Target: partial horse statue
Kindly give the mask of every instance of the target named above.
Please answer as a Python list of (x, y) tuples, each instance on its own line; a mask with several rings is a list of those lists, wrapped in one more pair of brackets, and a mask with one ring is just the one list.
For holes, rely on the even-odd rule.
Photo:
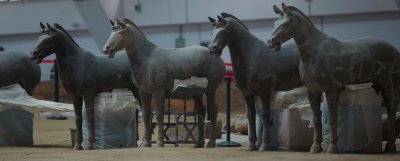
[(211, 24), (216, 28), (212, 31), (213, 37), (210, 44), (210, 54), (216, 55), (217, 59), (221, 56), (223, 48), (228, 47), (230, 52), (233, 70), (236, 85), (241, 91), (245, 100), (247, 109), (247, 117), (249, 121), (249, 145), (247, 150), (252, 151), (256, 150), (256, 129), (255, 120), (256, 116), (255, 103), (255, 97), (260, 97), (262, 105), (263, 125), (263, 129), (262, 144), (258, 151), (263, 151), (268, 150), (270, 130), (270, 100), (273, 92), (290, 90), (296, 87), (302, 86), (299, 74), (299, 55), (296, 46), (293, 44), (285, 46), (282, 51), (278, 54), (268, 48), (266, 44), (250, 33), (248, 29), (239, 19), (232, 15), (227, 13), (221, 13), (221, 16), (218, 16), (218, 21), (209, 17)]
[(75, 145), (74, 149), (78, 150), (82, 149), (81, 142), (82, 144), (82, 101), (84, 101), (88, 122), (88, 143), (83, 149), (92, 149), (92, 146), (95, 141), (94, 110), (94, 100), (97, 93), (108, 91), (112, 91), (113, 89), (126, 88), (130, 89), (133, 93), (135, 98), (139, 98), (139, 93), (137, 88), (131, 78), (131, 71), (129, 67), (129, 62), (126, 56), (123, 54), (110, 61), (106, 56), (96, 56), (80, 47), (78, 45), (61, 25), (54, 24), (54, 27), (40, 23), (41, 29), (44, 34), (44, 38), (38, 44), (32, 54), (31, 60), (32, 59), (39, 63), (46, 57), (54, 53), (55, 53), (57, 61), (57, 66), (62, 83), (68, 94), (72, 95), (73, 104), (75, 112), (76, 126)]
[[(127, 19), (113, 21), (112, 31), (109, 39), (104, 46), (103, 52), (113, 58), (116, 51), (124, 49), (126, 50), (130, 61), (132, 69), (135, 69), (133, 74), (139, 88), (144, 109), (143, 117), (145, 125), (144, 146), (151, 146), (150, 137), (151, 133), (150, 120), (151, 111), (150, 107), (153, 94), (157, 102), (157, 111), (156, 115), (158, 126), (158, 131), (157, 146), (164, 147), (164, 125), (163, 121), (164, 115), (164, 100), (171, 88), (175, 79), (184, 80), (193, 76), (198, 77), (203, 77), (207, 78), (208, 82), (206, 93), (207, 97), (207, 107), (210, 113), (211, 127), (211, 134), (207, 147), (215, 147), (216, 133), (216, 122), (218, 110), (215, 101), (216, 90), (223, 79), (225, 71), (224, 63), (222, 59), (216, 59), (209, 55), (209, 49), (199, 46), (192, 46), (183, 48), (171, 49), (167, 49), (158, 47), (148, 40), (138, 27), (131, 21)], [(198, 109), (202, 115), (204, 115), (204, 109)], [(197, 145), (197, 147), (202, 147), (205, 145)]]
[(319, 31), (313, 24), (300, 10), (295, 7), (282, 4), (283, 11), (274, 5), (273, 9), (278, 14), (282, 16), (274, 22), (275, 25), (271, 36), (268, 42), (269, 47), (275, 49), (279, 49), (281, 44), (293, 37), (300, 52), (300, 73), (303, 81), (308, 90), (309, 99), (314, 115), (314, 139), (310, 152), (319, 154), (322, 150), (321, 145), (322, 138), (320, 102), (322, 93), (325, 92), (326, 97), (329, 109), (330, 143), (328, 150), (329, 153), (337, 153), (337, 111), (340, 92), (344, 89), (346, 85), (370, 82), (374, 83), (373, 88), (382, 94), (387, 110), (389, 121), (388, 141), (386, 145), (385, 152), (396, 152), (395, 137), (395, 116), (396, 108), (393, 104), (393, 89), (398, 88), (393, 86), (393, 82), (398, 82), (398, 67), (393, 66), (400, 63), (400, 55), (396, 48), (384, 41), (371, 37), (366, 37), (358, 39), (341, 42)]
[(27, 94), (31, 95), (36, 85), (40, 82), (41, 74), (40, 66), (33, 61), (30, 60), (29, 55), (21, 52), (2, 51), (0, 54), (0, 87), (1, 87), (17, 83), (27, 92)]

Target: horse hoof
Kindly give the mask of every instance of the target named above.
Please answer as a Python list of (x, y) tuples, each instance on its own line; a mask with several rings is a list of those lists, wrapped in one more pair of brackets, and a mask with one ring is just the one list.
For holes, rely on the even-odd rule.
[(208, 142), (207, 147), (208, 148), (215, 148), (217, 146), (215, 145), (217, 144)]
[(73, 150), (83, 150), (82, 146), (78, 144), (75, 144)]
[(143, 143), (143, 147), (151, 147), (151, 143)]
[(194, 148), (203, 148), (204, 146), (204, 144), (196, 144), (195, 143)]
[(337, 154), (338, 152), (338, 151), (337, 147), (329, 147), (327, 151), (327, 153), (332, 154)]
[(385, 147), (385, 152), (390, 153), (396, 152), (396, 145), (387, 143)]
[(322, 152), (322, 148), (320, 147), (311, 147), (310, 152), (310, 153), (315, 154), (317, 154)]
[(255, 145), (248, 145), (247, 149), (245, 150), (250, 151), (256, 151), (257, 150)]
[(268, 146), (264, 146), (262, 145), (258, 150), (258, 151), (263, 152), (264, 151), (268, 151)]
[(92, 146), (90, 145), (86, 145), (84, 148), (84, 150), (93, 150)]
[(164, 147), (164, 143), (157, 143), (157, 147)]

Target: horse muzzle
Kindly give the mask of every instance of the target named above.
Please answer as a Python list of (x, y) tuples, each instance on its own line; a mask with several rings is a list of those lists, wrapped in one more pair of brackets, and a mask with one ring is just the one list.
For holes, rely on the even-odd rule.
[(281, 48), (281, 42), (275, 38), (272, 38), (267, 41), (267, 46), (271, 49), (275, 51), (279, 51)]
[(211, 45), (209, 48), (210, 55), (214, 55), (217, 57), (215, 58), (219, 58), (222, 54), (222, 50), (224, 49), (220, 48), (219, 48), (215, 45)]
[(108, 46), (106, 46), (103, 48), (103, 52), (106, 56), (107, 54), (109, 58), (113, 58), (115, 55), (116, 51)]
[(36, 64), (40, 64), (44, 58), (44, 57), (41, 56), (40, 51), (34, 50), (36, 51), (31, 52), (31, 56), (30, 59), (34, 61), (35, 61)]

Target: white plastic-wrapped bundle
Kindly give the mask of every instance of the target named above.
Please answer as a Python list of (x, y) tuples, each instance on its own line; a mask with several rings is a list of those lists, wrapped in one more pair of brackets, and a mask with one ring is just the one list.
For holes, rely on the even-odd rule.
[(67, 104), (48, 101), (42, 100), (38, 100), (28, 95), (24, 89), (18, 84), (13, 84), (8, 86), (4, 86), (0, 88), (0, 146), (5, 146), (9, 145), (16, 146), (28, 146), (33, 145), (33, 113), (41, 111), (69, 111), (73, 110), (73, 106), (71, 104)]
[[(269, 150), (286, 150), (301, 151), (308, 150), (312, 143), (312, 130), (308, 126), (312, 117), (310, 117), (311, 111), (308, 101), (307, 94), (307, 89), (304, 87), (300, 87), (289, 91), (279, 92), (275, 93), (271, 99), (270, 118), (270, 141)], [(262, 138), (262, 128), (263, 126), (262, 117), (260, 113), (262, 109), (258, 108), (257, 111), (258, 112), (256, 121), (257, 135), (258, 140), (256, 144), (258, 148), (261, 144)]]
[[(95, 142), (93, 146), (94, 149), (123, 148), (126, 147), (137, 147), (137, 131), (136, 106), (136, 102), (131, 91), (125, 90), (115, 90), (112, 92), (105, 92), (98, 94), (95, 100)], [(83, 139), (84, 140), (82, 144), (84, 147), (87, 142), (88, 126), (85, 110), (83, 110), (83, 123), (82, 127)]]
[(308, 151), (312, 145), (313, 137), (313, 129), (309, 127), (310, 119), (311, 117), (307, 117), (312, 113), (309, 103), (305, 104), (294, 104), (290, 106), (286, 109), (282, 109), (280, 113), (279, 121), (278, 134), (279, 147), (281, 150), (300, 151)]
[[(365, 152), (372, 153), (380, 153), (382, 149), (382, 139), (381, 102), (381, 98), (372, 87), (372, 83), (365, 83), (367, 84), (347, 85), (345, 90), (341, 92), (339, 103), (337, 121), (337, 130), (338, 140), (337, 144), (339, 152), (350, 153), (361, 153)], [(326, 98), (321, 106), (323, 131), (323, 147), (326, 152), (329, 145), (329, 112), (326, 101)]]

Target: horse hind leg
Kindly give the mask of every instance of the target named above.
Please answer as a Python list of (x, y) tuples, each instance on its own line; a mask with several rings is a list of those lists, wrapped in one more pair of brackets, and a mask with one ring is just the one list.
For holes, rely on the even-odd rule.
[(393, 105), (393, 85), (392, 80), (391, 78), (383, 77), (378, 80), (380, 88), (381, 88), (381, 93), (384, 101), (386, 105), (388, 118), (387, 133), (387, 139), (388, 139), (387, 143), (385, 147), (385, 152), (396, 152), (396, 148), (395, 141), (396, 141), (395, 130), (396, 129), (395, 122), (396, 106)]
[(25, 90), (28, 95), (32, 96), (33, 88), (35, 86), (30, 85), (30, 83), (26, 81), (22, 80), (17, 83)]

